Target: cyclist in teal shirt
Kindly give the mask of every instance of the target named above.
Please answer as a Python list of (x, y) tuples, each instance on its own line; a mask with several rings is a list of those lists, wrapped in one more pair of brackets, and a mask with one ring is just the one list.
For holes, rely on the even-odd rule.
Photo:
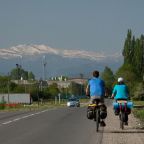
[(125, 100), (129, 99), (128, 98), (128, 87), (124, 84), (124, 80), (121, 76), (119, 79), (118, 77), (118, 84), (115, 85), (112, 93), (112, 98), (114, 98), (116, 100), (120, 99)]
[[(113, 90), (112, 95), (111, 97), (115, 99), (116, 101), (119, 100), (128, 100), (128, 96), (129, 92), (128, 91), (128, 87), (124, 84), (124, 80), (121, 76), (119, 79), (118, 77), (118, 84), (115, 85)], [(129, 114), (125, 113), (125, 125), (128, 125), (128, 115)], [(115, 114), (118, 115), (119, 113), (119, 111), (115, 110)]]

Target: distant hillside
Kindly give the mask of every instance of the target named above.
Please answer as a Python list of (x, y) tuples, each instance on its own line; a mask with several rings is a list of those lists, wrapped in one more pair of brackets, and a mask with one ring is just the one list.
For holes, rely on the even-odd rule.
[(90, 51), (72, 50), (64, 50), (52, 48), (49, 47), (44, 45), (20, 45), (18, 46), (5, 49), (0, 49), (0, 66), (1, 68), (0, 73), (8, 73), (12, 68), (16, 67), (17, 62), (20, 66), (21, 64), (24, 69), (31, 71), (35, 74), (37, 78), (43, 77), (43, 65), (45, 62), (46, 68), (45, 66), (46, 77), (54, 76), (58, 75), (77, 76), (82, 72), (85, 76), (88, 75), (95, 69), (103, 70), (105, 66), (109, 66), (110, 67), (115, 71), (122, 63), (123, 59), (120, 52), (112, 55), (107, 55), (103, 53), (98, 53)]

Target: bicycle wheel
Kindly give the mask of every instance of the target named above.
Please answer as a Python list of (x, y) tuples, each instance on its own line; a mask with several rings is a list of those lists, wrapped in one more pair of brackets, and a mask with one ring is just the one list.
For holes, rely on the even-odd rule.
[(124, 112), (120, 112), (120, 128), (123, 129), (124, 129), (124, 122), (125, 116)]
[(96, 109), (96, 130), (98, 133), (99, 127), (99, 122), (100, 118), (99, 115), (99, 111), (100, 110)]

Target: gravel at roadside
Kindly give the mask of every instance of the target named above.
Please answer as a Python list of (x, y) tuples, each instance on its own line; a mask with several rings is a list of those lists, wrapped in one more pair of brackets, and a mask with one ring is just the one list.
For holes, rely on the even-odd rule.
[(104, 129), (103, 135), (102, 144), (143, 144), (144, 142), (144, 130), (142, 129), (141, 128), (140, 121), (133, 116), (135, 115), (131, 114), (129, 116), (129, 121), (128, 126), (126, 126), (125, 125), (124, 130), (120, 130), (119, 117), (114, 115), (112, 104), (112, 101), (109, 101), (108, 104), (109, 105), (107, 109), (108, 111), (108, 115), (105, 121), (106, 123), (106, 127)]

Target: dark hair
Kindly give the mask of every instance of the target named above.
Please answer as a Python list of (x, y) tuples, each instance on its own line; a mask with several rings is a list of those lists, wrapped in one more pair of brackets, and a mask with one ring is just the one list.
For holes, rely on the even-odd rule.
[(125, 83), (123, 82), (118, 82), (118, 85), (123, 85)]
[(93, 77), (99, 77), (99, 71), (95, 70), (94, 72), (93, 70)]

